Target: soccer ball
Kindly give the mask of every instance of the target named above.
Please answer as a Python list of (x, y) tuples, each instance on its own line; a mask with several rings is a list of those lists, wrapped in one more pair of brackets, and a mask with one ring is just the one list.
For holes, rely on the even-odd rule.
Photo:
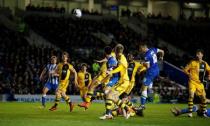
[(74, 9), (73, 11), (73, 15), (74, 15), (79, 18), (82, 16), (82, 11), (79, 9)]

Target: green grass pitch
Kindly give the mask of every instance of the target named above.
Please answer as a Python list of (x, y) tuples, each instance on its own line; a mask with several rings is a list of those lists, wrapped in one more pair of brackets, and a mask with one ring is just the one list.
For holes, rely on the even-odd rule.
[(68, 107), (65, 103), (60, 103), (57, 111), (51, 112), (47, 109), (54, 103), (48, 103), (46, 109), (39, 109), (40, 103), (28, 103), (6, 102), (0, 102), (0, 126), (210, 126), (210, 118), (202, 118), (194, 116), (193, 118), (190, 118), (185, 115), (178, 117), (174, 117), (170, 112), (170, 108), (175, 106), (182, 107), (187, 107), (187, 104), (148, 104), (145, 113), (145, 117), (140, 117), (136, 116), (131, 118), (127, 120), (122, 117), (117, 117), (112, 120), (99, 120), (98, 116), (101, 116), (104, 111), (104, 104), (100, 103), (93, 103), (90, 109), (86, 111), (76, 106), (73, 112), (70, 113)]

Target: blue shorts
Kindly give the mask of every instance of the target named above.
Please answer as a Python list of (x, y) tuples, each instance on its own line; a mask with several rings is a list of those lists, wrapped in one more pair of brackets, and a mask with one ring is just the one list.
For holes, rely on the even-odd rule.
[(159, 72), (160, 71), (155, 71), (157, 72), (146, 72), (146, 73), (143, 79), (143, 84), (146, 86), (148, 86), (153, 83), (154, 80), (157, 76), (158, 78)]
[(57, 90), (58, 84), (53, 84), (49, 82), (47, 82), (44, 87), (48, 88), (50, 90), (54, 90), (55, 92), (56, 88)]
[(112, 87), (113, 86), (118, 82), (119, 78), (120, 77), (113, 77), (111, 78), (110, 78), (109, 82), (106, 86)]

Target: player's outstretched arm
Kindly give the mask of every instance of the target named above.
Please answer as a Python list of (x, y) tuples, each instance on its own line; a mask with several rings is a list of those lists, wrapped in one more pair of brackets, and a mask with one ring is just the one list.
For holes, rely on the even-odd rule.
[(89, 79), (88, 77), (89, 81), (88, 88), (91, 84), (92, 82), (92, 78), (90, 73), (89, 75)]
[(70, 67), (70, 71), (74, 73), (74, 81), (76, 82), (74, 82), (77, 87), (78, 87), (78, 80), (77, 82), (78, 79), (76, 70), (72, 67)]
[(191, 61), (189, 64), (188, 63), (184, 69), (183, 68), (184, 73), (185, 73), (189, 76), (190, 75), (189, 71), (191, 68)]
[(206, 103), (210, 103), (210, 99), (206, 99)]
[(137, 71), (140, 75), (140, 73), (146, 71), (146, 67), (140, 62), (137, 62), (136, 67), (137, 65)]
[(47, 71), (46, 66), (41, 73), (39, 79), (42, 80), (43, 80), (43, 76), (45, 75)]
[(148, 61), (146, 61), (142, 63), (145, 68), (148, 69), (150, 66), (150, 62)]
[(122, 69), (123, 71), (124, 66), (121, 64), (119, 64), (118, 67), (111, 71), (110, 70), (110, 74), (112, 74), (119, 73)]
[(95, 62), (100, 63), (107, 62), (107, 58), (105, 58), (101, 60), (94, 60)]

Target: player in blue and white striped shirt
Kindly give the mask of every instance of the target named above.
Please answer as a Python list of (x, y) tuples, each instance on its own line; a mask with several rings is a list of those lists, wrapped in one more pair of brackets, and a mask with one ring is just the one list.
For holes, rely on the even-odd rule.
[[(42, 93), (43, 91), (42, 96), (42, 106), (45, 107), (46, 97), (47, 92), (50, 90), (56, 91), (55, 90), (57, 89), (58, 85), (58, 76), (54, 74), (54, 72), (57, 66), (57, 58), (56, 56), (52, 56), (51, 58), (51, 62), (48, 64), (46, 66), (42, 72), (40, 76), (40, 80), (48, 79), (47, 80), (45, 84)], [(47, 79), (46, 77), (47, 75)]]

